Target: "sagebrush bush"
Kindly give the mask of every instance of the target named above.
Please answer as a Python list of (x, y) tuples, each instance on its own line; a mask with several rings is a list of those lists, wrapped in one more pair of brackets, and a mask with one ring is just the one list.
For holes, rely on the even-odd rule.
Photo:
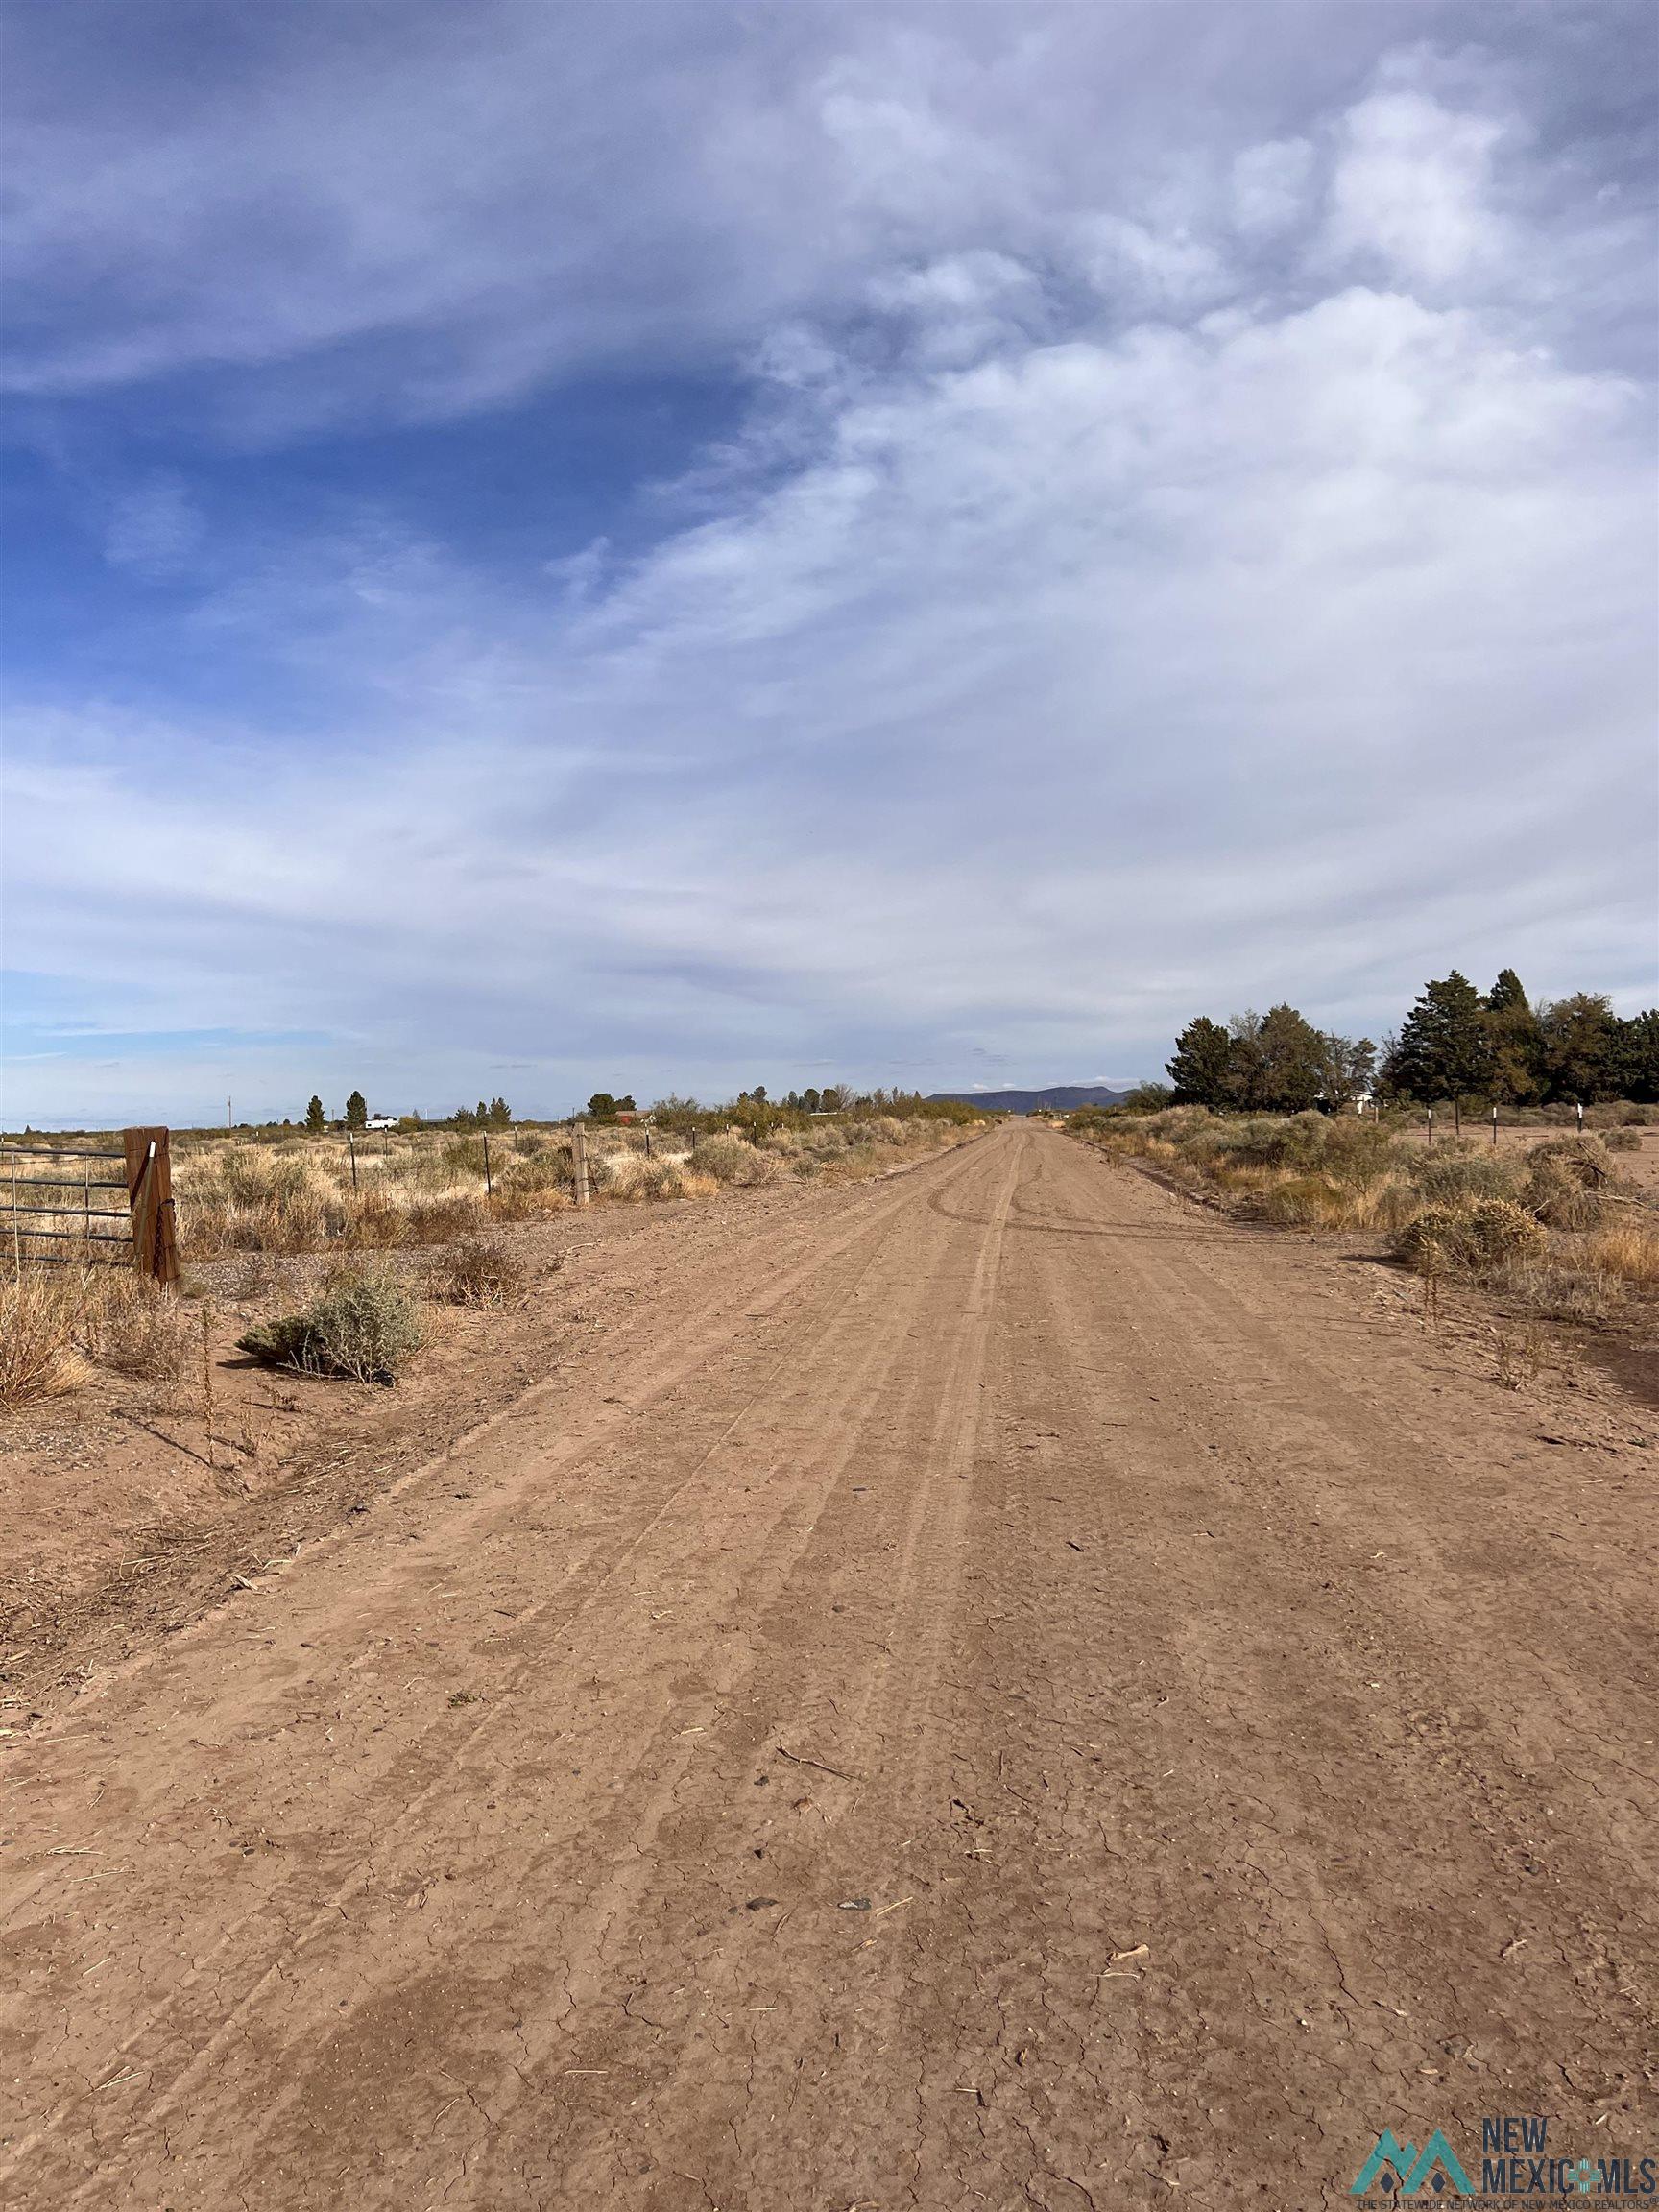
[(779, 1157), (733, 1135), (716, 1135), (699, 1142), (694, 1155), (695, 1166), (698, 1172), (724, 1186), (747, 1187), (759, 1185), (773, 1180), (779, 1172)]
[(1510, 1198), (1479, 1195), (1461, 1203), (1429, 1207), (1397, 1234), (1394, 1246), (1399, 1256), (1426, 1273), (1451, 1267), (1478, 1272), (1510, 1262), (1542, 1245), (1544, 1234), (1536, 1220)]
[(390, 1383), (422, 1343), (423, 1332), (417, 1305), (400, 1280), (385, 1267), (336, 1268), (310, 1303), (300, 1311), (253, 1328), (238, 1340), (238, 1347), (275, 1364), (306, 1374)]

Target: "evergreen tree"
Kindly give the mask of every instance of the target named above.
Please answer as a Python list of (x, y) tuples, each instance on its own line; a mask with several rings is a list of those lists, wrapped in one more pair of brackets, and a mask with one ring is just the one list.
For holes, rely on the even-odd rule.
[(314, 1135), (323, 1133), (326, 1125), (326, 1117), (320, 1095), (313, 1094), (308, 1103), (303, 1125), (307, 1132)]
[(1196, 1017), (1181, 1033), (1166, 1068), (1173, 1085), (1176, 1102), (1196, 1103), (1217, 1111), (1234, 1102), (1235, 1073), (1233, 1059), (1233, 1042), (1226, 1028), (1206, 1017)]
[(1589, 1103), (1615, 1094), (1616, 1053), (1621, 1026), (1605, 995), (1579, 993), (1539, 1008), (1539, 1021), (1543, 1040), (1545, 1079), (1550, 1099)]
[(1392, 1090), (1424, 1103), (1489, 1096), (1494, 1058), (1485, 1023), (1485, 1010), (1472, 983), (1455, 970), (1445, 979), (1429, 983), (1406, 1019), (1383, 1076)]
[(1271, 1008), (1262, 1019), (1257, 1041), (1262, 1066), (1262, 1102), (1269, 1111), (1295, 1112), (1314, 1107), (1321, 1094), (1322, 1038), (1297, 1010), (1285, 1002)]
[(1502, 971), (1485, 1001), (1485, 1024), (1491, 1050), (1490, 1094), (1496, 1101), (1515, 1105), (1529, 1104), (1542, 1096), (1544, 1085), (1544, 1047), (1539, 1021), (1514, 970)]
[(613, 1094), (601, 1092), (591, 1095), (588, 1107), (589, 1117), (596, 1120), (610, 1120), (614, 1118), (618, 1110), (618, 1102)]
[(353, 1090), (347, 1102), (345, 1114), (346, 1124), (349, 1130), (360, 1131), (367, 1125), (368, 1110), (364, 1094), (358, 1090)]
[(496, 1097), (491, 1101), (488, 1111), (489, 1125), (493, 1128), (504, 1128), (510, 1125), (512, 1120), (512, 1114), (504, 1098)]
[(1659, 1103), (1659, 1010), (1647, 1010), (1619, 1023), (1609, 1070), (1613, 1095), (1640, 1103)]

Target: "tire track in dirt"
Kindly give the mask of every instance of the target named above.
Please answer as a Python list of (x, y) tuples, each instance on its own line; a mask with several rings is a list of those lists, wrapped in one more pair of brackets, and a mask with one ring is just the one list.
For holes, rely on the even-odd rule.
[[(771, 1363), (693, 1469), (622, 1551), (585, 1577), (566, 1611), (545, 1621), (551, 1601), (539, 1599), (514, 1620), (509, 1633), (520, 1640), (533, 1628), (538, 1639), (480, 1722), (455, 1743), (409, 1794), (397, 1817), (377, 1826), (374, 1859), (353, 1866), (341, 1884), (313, 1908), (310, 1920), (298, 1936), (283, 1936), (282, 1946), (259, 1979), (153, 2111), (157, 2122), (165, 2119), (207, 2065), (223, 2054), (228, 2039), (241, 2031), (246, 2015), (282, 1982), (286, 1961), (362, 1891), (404, 1826), (426, 1812), (442, 1792), (451, 1765), (480, 1755), (490, 1738), (522, 1720), (517, 1704), (525, 1675), (536, 1666), (549, 1642), (566, 1637), (624, 1570), (637, 1569), (639, 1552), (675, 1514), (698, 1515), (691, 1493), (701, 1479), (713, 1494), (732, 1479), (729, 1470), (709, 1468), (759, 1404), (777, 1394), (785, 1370), (826, 1363), (833, 1373), (837, 1342), (861, 1334), (870, 1339), (863, 1356), (842, 1378), (841, 1389), (852, 1403), (860, 1401), (893, 1355), (886, 1307), (859, 1311), (860, 1285), (890, 1252), (896, 1201), (881, 1208), (875, 1222), (859, 1226), (833, 1245), (818, 1266), (793, 1270), (767, 1303), (773, 1308), (791, 1301), (797, 1326), (779, 1359)], [(830, 1273), (827, 1263), (850, 1255), (851, 1275), (833, 1275), (825, 1294), (830, 1311), (821, 1335), (800, 1335), (802, 1285), (810, 1277)], [(146, 2035), (155, 2035), (158, 2021), (134, 2033), (111, 2058), (131, 2061)], [(838, 1399), (824, 1403), (821, 1396), (814, 1409), (833, 1432), (839, 1422)], [(926, 1275), (906, 1263), (912, 1298), (922, 1298), (928, 1288)], [(674, 1363), (679, 1372), (707, 1360), (706, 1343)], [(649, 1754), (649, 1743), (642, 1743), (629, 1772), (637, 1772)], [(778, 1519), (787, 1517), (789, 1500), (775, 1500)], [(618, 1814), (605, 1827), (629, 1824), (630, 1815)], [(756, 1569), (758, 1583), (769, 1572), (764, 1556)], [(669, 1775), (663, 1802), (672, 1798), (675, 1777)], [(283, 1917), (274, 1900), (260, 1910)], [(709, 1527), (709, 1507), (706, 1502), (700, 1519)], [(135, 2116), (129, 2115), (129, 2131), (136, 2135)], [(625, 1787), (613, 1771), (612, 1790)], [(760, 1318), (751, 1304), (744, 1317)], [(562, 1455), (571, 1457), (581, 1447), (571, 1446)], [(497, 1515), (510, 1509), (511, 1502), (494, 1509)]]
[[(1469, 2128), (1485, 2109), (1543, 2109), (1574, 2148), (1627, 2150), (1654, 2035), (1647, 1970), (1654, 1848), (1635, 1773), (1598, 1761), (1655, 1734), (1645, 1532), (1651, 1458), (1600, 1491), (1531, 1442), (1527, 1409), (1450, 1375), (1411, 1326), (1373, 1327), (1354, 1273), (1299, 1242), (1238, 1233), (1044, 1131), (1015, 1127), (878, 1192), (820, 1262), (757, 1252), (712, 1323), (646, 1357), (595, 1359), (593, 1388), (626, 1401), (575, 1454), (556, 1391), (408, 1491), (374, 1535), (296, 1566), (267, 1599), (103, 1697), (100, 1725), (36, 1747), (13, 1832), (137, 1866), (121, 1890), (42, 1888), (10, 1938), (52, 1961), (16, 2015), (43, 2084), (85, 2076), (123, 2009), (156, 2020), (127, 2085), (61, 2097), (8, 2204), (212, 2208), (596, 2205), (635, 2212), (970, 2205), (1336, 2205), (1378, 2127)], [(1521, 1542), (1572, 1516), (1571, 1616), (1537, 1603), (1560, 1557), (1508, 1569), (1527, 1614), (1510, 1616), (1489, 1527), (1496, 1499)], [(197, 1838), (282, 1824), (304, 1862), (286, 1878)], [(445, 1706), (457, 1678), (491, 1696), (481, 1725)], [(157, 2006), (180, 1963), (196, 1974), (178, 2014)], [(627, 1382), (676, 1370), (650, 1403)]]

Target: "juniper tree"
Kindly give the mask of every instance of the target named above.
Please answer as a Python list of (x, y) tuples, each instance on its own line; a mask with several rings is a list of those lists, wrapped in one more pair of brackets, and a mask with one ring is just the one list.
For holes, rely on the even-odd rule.
[(308, 1103), (304, 1119), (304, 1126), (307, 1132), (314, 1135), (323, 1133), (326, 1125), (326, 1117), (320, 1095), (313, 1094)]
[(368, 1119), (368, 1109), (364, 1094), (358, 1090), (353, 1090), (348, 1099), (345, 1112), (345, 1119), (348, 1130), (360, 1131), (365, 1127)]
[(1233, 1102), (1235, 1082), (1233, 1041), (1227, 1030), (1210, 1018), (1201, 1016), (1191, 1021), (1177, 1038), (1175, 1051), (1166, 1065), (1178, 1102), (1198, 1104), (1217, 1110)]

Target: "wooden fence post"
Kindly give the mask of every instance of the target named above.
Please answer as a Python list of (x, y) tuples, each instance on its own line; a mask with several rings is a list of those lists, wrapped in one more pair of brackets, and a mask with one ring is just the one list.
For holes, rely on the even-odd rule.
[(122, 1133), (132, 1225), (134, 1267), (139, 1274), (167, 1286), (179, 1280), (174, 1203), (171, 1187), (170, 1131), (164, 1127), (129, 1128)]
[(589, 1202), (589, 1185), (584, 1125), (578, 1118), (572, 1121), (572, 1135), (573, 1171), (575, 1202), (578, 1207), (586, 1207)]

